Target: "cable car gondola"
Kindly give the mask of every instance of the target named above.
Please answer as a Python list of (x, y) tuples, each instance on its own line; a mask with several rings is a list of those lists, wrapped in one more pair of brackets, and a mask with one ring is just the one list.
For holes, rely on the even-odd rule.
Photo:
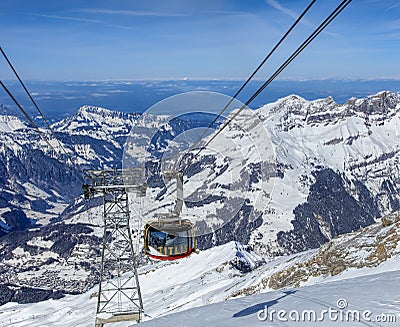
[(179, 219), (174, 220), (163, 218), (149, 222), (144, 226), (144, 235), (145, 253), (152, 258), (162, 260), (174, 260), (186, 257), (196, 250), (196, 238), (193, 225), (188, 219)]
[(179, 172), (164, 172), (164, 174), (167, 178), (176, 177), (177, 183), (177, 198), (175, 206), (172, 212), (165, 214), (159, 214), (156, 220), (147, 222), (144, 228), (144, 246), (145, 254), (152, 258), (162, 260), (175, 260), (190, 256), (192, 252), (196, 252), (196, 237), (193, 225), (189, 219), (182, 219), (180, 216), (183, 205), (183, 174), (180, 170)]

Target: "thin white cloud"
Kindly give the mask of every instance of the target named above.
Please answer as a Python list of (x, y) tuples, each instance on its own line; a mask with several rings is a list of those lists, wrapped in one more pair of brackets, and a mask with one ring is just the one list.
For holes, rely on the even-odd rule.
[(400, 3), (396, 3), (398, 4), (395, 4), (387, 8), (386, 11), (388, 11), (395, 8), (400, 6)]
[(399, 31), (400, 29), (400, 19), (396, 19), (394, 20), (386, 20), (383, 24), (379, 24), (378, 27), (378, 31), (384, 32), (393, 31)]
[(73, 21), (86, 23), (99, 24), (110, 27), (121, 29), (131, 29), (131, 27), (129, 26), (123, 26), (119, 25), (109, 24), (103, 21), (99, 20), (90, 19), (73, 17), (65, 16), (50, 15), (38, 14), (31, 14), (35, 16), (47, 18), (59, 20)]
[(78, 12), (94, 14), (114, 15), (137, 16), (143, 16), (164, 17), (181, 17), (190, 16), (189, 14), (177, 13), (166, 12), (144, 11), (126, 10), (104, 9), (87, 8), (84, 8), (76, 10)]
[(91, 23), (95, 23), (99, 24), (103, 23), (102, 21), (89, 19), (81, 18), (70, 17), (64, 16), (48, 15), (38, 14), (34, 14), (32, 15), (42, 17), (56, 19), (61, 20), (65, 20), (82, 22)]
[[(299, 16), (299, 14), (294, 11), (283, 6), (277, 1), (275, 0), (266, 0), (266, 3), (274, 8), (279, 11), (296, 20)], [(317, 26), (303, 17), (300, 23), (309, 27), (315, 27)], [(329, 35), (333, 37), (337, 37), (341, 35), (340, 34), (327, 31), (322, 32), (327, 35)]]
[(132, 30), (133, 28), (134, 27), (128, 26), (119, 25), (111, 24), (106, 24), (107, 26), (119, 29), (126, 30)]
[[(266, 0), (266, 3), (277, 10), (286, 15), (296, 20), (299, 16), (299, 14), (294, 11), (290, 9), (285, 7), (277, 1), (275, 0)], [(303, 18), (301, 21), (304, 25), (310, 26), (314, 26), (314, 24)]]
[(232, 15), (246, 15), (250, 14), (248, 12), (240, 11), (204, 11), (203, 13), (207, 14), (211, 14)]
[(295, 12), (289, 9), (282, 6), (278, 1), (272, 0), (266, 0), (267, 4), (268, 4), (279, 11), (295, 19), (299, 18), (298, 17), (298, 14)]

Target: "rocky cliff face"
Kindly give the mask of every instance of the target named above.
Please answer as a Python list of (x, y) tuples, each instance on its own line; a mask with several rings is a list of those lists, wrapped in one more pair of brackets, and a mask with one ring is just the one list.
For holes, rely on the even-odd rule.
[(318, 251), (310, 256), (304, 261), (294, 263), (276, 272), (269, 278), (268, 283), (269, 287), (276, 289), (284, 287), (297, 287), (313, 277), (334, 276), (350, 269), (370, 268), (378, 266), (391, 258), (398, 258), (400, 254), (400, 211), (384, 217), (380, 222), (367, 227), (363, 228), (355, 232), (344, 235), (332, 240), (320, 247)]
[[(297, 96), (293, 95), (263, 107), (258, 112), (269, 132), (275, 147), (277, 160), (283, 176), (281, 180), (277, 181), (268, 212), (263, 215), (264, 225), (270, 221), (271, 225), (285, 217), (291, 222), (291, 226), (281, 225), (278, 233), (277, 242), (281, 250), (286, 253), (319, 246), (333, 237), (372, 224), (375, 218), (399, 209), (399, 199), (400, 173), (399, 169), (400, 145), (400, 97), (398, 93), (382, 92), (363, 99), (351, 99), (343, 104), (337, 104), (330, 98), (313, 101), (307, 101)], [(277, 232), (276, 228), (262, 231), (260, 226), (259, 234), (254, 233), (253, 243), (268, 252), (275, 247), (274, 238), (265, 236), (273, 229), (273, 233)]]

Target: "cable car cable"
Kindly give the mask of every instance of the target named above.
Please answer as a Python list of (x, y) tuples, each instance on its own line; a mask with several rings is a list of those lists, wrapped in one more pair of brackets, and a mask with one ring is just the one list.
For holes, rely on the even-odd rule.
[(52, 146), (47, 138), (44, 134), (34, 122), (31, 118), (12, 94), (9, 89), (5, 86), (3, 82), (0, 79), (0, 84), (3, 88), (5, 91), (13, 101), (18, 108), (23, 114), (26, 118), (32, 127), (36, 129), (43, 139), (49, 146), (54, 152), (55, 150), (53, 146)]
[[(314, 31), (297, 49), (271, 76), (237, 112), (219, 129), (205, 145), (201, 147), (195, 155), (185, 164), (181, 168), (180, 164), (184, 157), (199, 144), (206, 133), (218, 119), (230, 104), (232, 103), (233, 99), (225, 106), (209, 126), (196, 143), (187, 150), (185, 152), (178, 160), (178, 169), (183, 170), (191, 164), (196, 158), (222, 131), (226, 126), (232, 122), (243, 109), (247, 106), (277, 77), (304, 49), (312, 41), (328, 26), (330, 22), (338, 16), (352, 0), (344, 0)], [(313, 0), (292, 26), (286, 33), (266, 58), (268, 58), (295, 26), (308, 10), (315, 2)], [(236, 97), (245, 85), (255, 74), (254, 72), (243, 86), (235, 95)], [(177, 155), (171, 157), (167, 159), (170, 159), (178, 156)], [(172, 190), (170, 194), (174, 193)], [(261, 65), (257, 68), (258, 70)]]
[(23, 88), (38, 112), (47, 126), (47, 127), (63, 151), (66, 156), (69, 157), (66, 150), (62, 144), (58, 139), (55, 134), (49, 123), (40, 109), (36, 102), (33, 98), (31, 94), (22, 80), (14, 67), (6, 54), (2, 48), (3, 47), (0, 47), (0, 51), (11, 69)]
[[(160, 218), (157, 222), (150, 222), (146, 224), (145, 229), (144, 244), (145, 242), (145, 253), (150, 257), (163, 260), (176, 259), (190, 255), (191, 251), (185, 251), (186, 247), (182, 251), (184, 256), (180, 256), (180, 251), (176, 252), (177, 247), (176, 245), (180, 244), (178, 237), (173, 237), (173, 243), (169, 242), (169, 246), (165, 245), (171, 233), (168, 228), (160, 226), (161, 222)], [(287, 66), (313, 41), (347, 6), (353, 0), (344, 0), (318, 27), (292, 54), (250, 98), (231, 118), (227, 120), (196, 154), (186, 163), (187, 165), (197, 157), (237, 116), (240, 112), (258, 96)], [(193, 229), (190, 240), (194, 240), (194, 249), (196, 246), (196, 237)], [(171, 229), (176, 233), (173, 233), (177, 236), (176, 229)], [(171, 223), (170, 227), (177, 227)], [(161, 227), (158, 230), (157, 226)]]
[(273, 81), (294, 59), (317, 37), (353, 0), (344, 0), (319, 26), (302, 44), (287, 60), (257, 91), (253, 95), (245, 104), (247, 106)]
[(296, 50), (270, 77), (249, 99), (234, 115), (225, 122), (219, 130), (207, 141), (205, 145), (201, 147), (198, 151), (190, 160), (184, 167), (184, 168), (188, 166), (225, 128), (256, 98), (278, 75), (301, 53), (323, 30), (352, 2), (352, 0), (344, 0), (339, 5), (318, 27)]
[(34, 122), (11, 92), (1, 80), (0, 79), (0, 84), (1, 86), (12, 100), (18, 108), (23, 114), (26, 118), (31, 126), (37, 131), (42, 138), (47, 144), (54, 152), (54, 153), (58, 158), (71, 173), (73, 175), (79, 180), (83, 180), (81, 178), (75, 174), (71, 168), (66, 164), (64, 160), (63, 160), (57, 156), (57, 151), (50, 142), (48, 138), (46, 136), (39, 128)]
[(300, 15), (286, 32), (267, 55), (263, 60), (242, 85), (228, 102), (224, 107), (217, 115), (195, 143), (185, 151), (184, 155), (180, 157), (184, 159), (184, 156), (196, 147), (200, 143), (207, 133), (237, 97), (241, 92), (253, 78), (266, 62), (283, 42), (313, 5), (317, 0), (312, 0), (309, 4)]

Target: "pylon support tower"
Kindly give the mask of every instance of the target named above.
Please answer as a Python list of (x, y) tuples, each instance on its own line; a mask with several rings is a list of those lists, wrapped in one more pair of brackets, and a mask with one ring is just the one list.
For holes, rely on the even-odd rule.
[[(137, 270), (136, 255), (132, 240), (130, 221), (131, 215), (129, 208), (128, 193), (139, 198), (146, 196), (146, 183), (141, 181), (141, 171), (130, 169), (116, 169), (112, 170), (85, 170), (85, 176), (88, 183), (83, 185), (85, 198), (91, 198), (100, 193), (103, 197), (103, 237), (99, 287), (95, 326), (100, 327), (107, 323), (125, 321), (135, 321), (140, 322), (143, 314), (143, 306)], [(141, 217), (135, 217), (138, 223)]]

